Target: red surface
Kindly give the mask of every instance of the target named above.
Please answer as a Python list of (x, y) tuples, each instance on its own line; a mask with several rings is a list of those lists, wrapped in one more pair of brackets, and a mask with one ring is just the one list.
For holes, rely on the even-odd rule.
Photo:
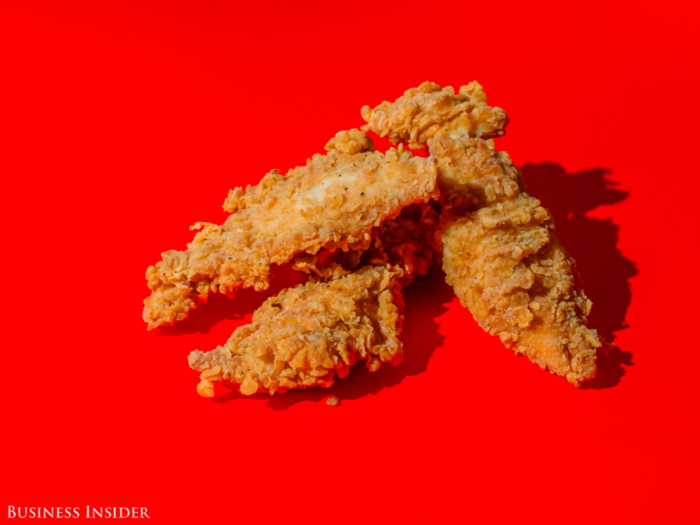
[[(3, 316), (1, 517), (13, 506), (144, 506), (157, 523), (286, 523), (520, 523), (688, 523), (698, 520), (698, 368), (700, 361), (695, 326), (698, 189), (697, 149), (696, 14), (679, 2), (623, 8), (614, 3), (508, 7), (502, 3), (428, 3), (391, 10), (348, 2), (305, 9), (292, 1), (283, 9), (260, 1), (238, 8), (187, 2), (42, 5), (9, 1), (2, 6), (3, 137), (2, 146), (5, 301)], [(491, 103), (506, 108), (512, 120), (506, 137), (497, 142), (523, 169), (532, 192), (552, 209), (563, 241), (578, 261), (594, 308), (590, 322), (619, 345), (600, 365), (600, 378), (579, 390), (510, 352), (480, 330), (438, 275), (422, 279), (406, 291), (406, 360), (401, 366), (369, 375), (361, 366), (332, 389), (247, 399), (225, 392), (211, 402), (196, 395), (197, 374), (186, 366), (191, 349), (213, 349), (249, 318), (268, 294), (243, 290), (235, 301), (215, 300), (176, 327), (147, 334), (141, 315), (146, 269), (164, 250), (185, 247), (194, 221), (223, 221), (221, 206), (229, 188), (256, 182), (271, 168), (287, 169), (303, 162), (339, 130), (362, 125), (359, 108), (395, 98), (426, 79), (457, 86), (476, 79), (485, 86)], [(324, 404), (330, 393), (342, 399), (339, 407)]]

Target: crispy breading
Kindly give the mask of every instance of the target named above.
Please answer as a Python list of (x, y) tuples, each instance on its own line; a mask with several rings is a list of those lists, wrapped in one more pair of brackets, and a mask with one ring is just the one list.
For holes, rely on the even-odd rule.
[(487, 139), (498, 137), (504, 134), (507, 123), (507, 115), (503, 109), (488, 106), (482, 87), (476, 81), (461, 87), (457, 95), (452, 87), (442, 88), (433, 82), (425, 82), (418, 87), (407, 90), (404, 95), (392, 103), (385, 101), (374, 109), (364, 105), (361, 112), (362, 116), (367, 123), (361, 130), (366, 131), (370, 130), (382, 137), (386, 137), (393, 143), (407, 143), (411, 149), (422, 149), (431, 137), (435, 136), (438, 132), (450, 136), (460, 136), (465, 135)]
[(441, 259), (440, 252), (436, 236), (439, 220), (439, 214), (436, 203), (415, 204), (404, 209), (398, 217), (384, 222), (376, 231), (376, 240), (363, 255), (364, 264), (384, 264), (397, 265), (404, 270), (403, 286), (407, 285), (417, 277), (428, 273), (433, 264)]
[[(466, 107), (442, 123), (429, 103), (423, 101), (411, 115), (411, 126), (404, 123), (410, 102), (402, 97), (393, 104), (386, 103), (381, 106), (381, 119), (363, 108), (363, 116), (370, 122), (365, 128), (404, 140), (409, 129), (410, 139), (418, 144), (427, 143), (430, 153), (438, 158), (438, 181), (443, 209), (440, 219), (439, 237), (443, 245), (443, 265), (448, 283), (452, 285), (462, 304), (469, 309), (482, 328), (501, 339), (509, 347), (528, 356), (530, 360), (577, 385), (596, 376), (596, 350), (602, 347), (596, 331), (587, 328), (587, 317), (592, 305), (576, 281), (575, 263), (556, 238), (551, 217), (538, 200), (527, 194), (521, 175), (507, 153), (494, 151), (491, 130), (480, 123), (479, 116), (492, 114), (483, 109), (478, 113)], [(422, 93), (423, 99), (434, 97), (438, 102), (454, 91), (450, 88), (440, 89), (431, 83)], [(471, 94), (484, 108), (488, 107), (481, 86), (473, 82), (459, 91)], [(397, 133), (390, 128), (395, 121), (399, 126)], [(422, 123), (427, 120), (435, 123), (427, 128)], [(424, 118), (419, 112), (424, 108), (428, 115)], [(504, 126), (507, 118), (499, 120)]]
[(347, 375), (350, 367), (358, 360), (367, 360), (368, 369), (374, 371), (383, 363), (399, 364), (403, 356), (402, 344), (399, 338), (403, 317), (403, 303), (400, 280), (403, 274), (401, 268), (388, 266), (364, 267), (356, 272), (328, 282), (308, 283), (284, 290), (278, 296), (269, 298), (254, 314), (252, 323), (237, 329), (227, 343), (210, 352), (193, 351), (189, 357), (190, 367), (202, 373), (197, 390), (204, 397), (214, 397), (214, 383), (224, 381), (240, 384), (240, 393), (250, 395), (259, 392), (273, 393), (319, 385), (325, 387), (332, 386), (336, 374), (341, 378)]
[(446, 190), (446, 205), (441, 218), (440, 235), (444, 247), (443, 264), (448, 283), (453, 286), (463, 305), (469, 309), (484, 330), (499, 337), (509, 347), (525, 355), (541, 367), (566, 378), (575, 385), (596, 375), (596, 349), (602, 347), (596, 332), (586, 326), (591, 303), (576, 282), (575, 262), (557, 240), (550, 215), (540, 202), (526, 193), (519, 170), (515, 167), (507, 153), (494, 151), (482, 140), (465, 138), (453, 139), (437, 137), (430, 142), (431, 151), (440, 158), (441, 184)]
[(323, 250), (317, 254), (298, 256), (294, 259), (293, 269), (311, 275), (311, 280), (327, 280), (348, 274), (363, 266), (372, 265), (385, 265), (398, 266), (403, 269), (402, 285), (406, 285), (420, 275), (425, 275), (433, 265), (440, 260), (442, 250), (436, 239), (439, 215), (437, 202), (413, 204), (405, 208), (398, 217), (384, 221), (379, 227), (372, 230), (372, 238), (366, 251), (357, 250), (348, 252)]
[(265, 176), (258, 186), (232, 190), (223, 207), (232, 214), (223, 225), (196, 223), (195, 228), (202, 228), (186, 251), (169, 251), (162, 254), (162, 261), (148, 268), (146, 275), (152, 294), (145, 301), (143, 317), (150, 329), (172, 324), (186, 317), (191, 309), (205, 302), (210, 293), (232, 294), (238, 288), (268, 289), (272, 265), (285, 263), (300, 253), (314, 254), (323, 248), (345, 251), (368, 249), (371, 238), (371, 231), (383, 221), (397, 216), (404, 207), (416, 202), (426, 202), (437, 197), (436, 159), (416, 157), (401, 148), (389, 150), (386, 154), (376, 152), (370, 139), (358, 130), (342, 131), (326, 145), (327, 155), (315, 155), (306, 166), (294, 168), (284, 177), (274, 170)]

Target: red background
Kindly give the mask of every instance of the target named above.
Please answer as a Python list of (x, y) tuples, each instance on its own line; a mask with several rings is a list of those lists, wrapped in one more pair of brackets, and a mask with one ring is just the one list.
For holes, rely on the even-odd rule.
[[(3, 78), (3, 273), (7, 293), (3, 305), (1, 516), (7, 517), (7, 506), (146, 506), (154, 522), (404, 523), (449, 522), (687, 523), (698, 519), (698, 345), (695, 333), (697, 194), (697, 15), (678, 1), (651, 6), (610, 2), (583, 5), (428, 2), (387, 8), (350, 2), (308, 7), (252, 2), (245, 6), (171, 2), (132, 4), (3, 2), (0, 33)], [(186, 357), (192, 349), (212, 350), (249, 318), (268, 294), (242, 290), (235, 301), (215, 300), (172, 329), (147, 333), (141, 315), (146, 269), (166, 249), (183, 249), (194, 221), (224, 221), (221, 205), (230, 188), (256, 182), (271, 168), (289, 169), (320, 150), (338, 130), (361, 126), (360, 107), (394, 99), (423, 80), (458, 86), (475, 79), (484, 85), (491, 104), (506, 108), (512, 120), (506, 137), (497, 142), (523, 169), (531, 191), (552, 210), (562, 239), (578, 262), (594, 308), (590, 323), (618, 343), (593, 383), (579, 390), (514, 354), (480, 330), (438, 274), (423, 278), (406, 290), (405, 363), (370, 375), (361, 366), (331, 389), (245, 399), (224, 389), (212, 402), (196, 395), (197, 373), (188, 368)], [(324, 404), (330, 393), (340, 397), (340, 407)]]

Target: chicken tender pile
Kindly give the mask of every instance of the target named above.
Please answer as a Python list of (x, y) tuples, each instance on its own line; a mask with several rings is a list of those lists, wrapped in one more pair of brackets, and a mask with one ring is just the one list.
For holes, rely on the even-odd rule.
[[(500, 338), (506, 346), (526, 355), (532, 361), (576, 385), (595, 376), (597, 351), (603, 346), (596, 332), (587, 327), (587, 318), (592, 304), (577, 284), (575, 262), (557, 240), (551, 216), (538, 200), (528, 195), (521, 174), (507, 153), (495, 151), (492, 138), (502, 135), (507, 119), (499, 108), (488, 108), (482, 87), (474, 82), (461, 88), (458, 96), (451, 88), (443, 89), (431, 82), (409, 90), (393, 104), (385, 102), (373, 110), (363, 107), (362, 114), (368, 124), (363, 128), (388, 137), (393, 142), (410, 140), (413, 147), (428, 146), (430, 153), (438, 158), (438, 183), (441, 193), (442, 211), (438, 236), (443, 248), (443, 266), (447, 281), (483, 329)], [(468, 106), (456, 115), (452, 108), (460, 104)]]
[[(326, 146), (327, 155), (314, 155), (305, 166), (292, 169), (284, 176), (272, 169), (257, 186), (231, 190), (223, 208), (231, 214), (222, 226), (199, 222), (193, 227), (201, 230), (184, 251), (168, 251), (146, 274), (151, 294), (145, 301), (144, 317), (149, 329), (175, 324), (208, 299), (210, 292), (232, 296), (237, 288), (268, 289), (273, 266), (291, 261), (295, 277), (301, 283), (268, 299), (254, 314), (252, 323), (238, 328), (226, 344), (209, 352), (193, 351), (189, 357), (190, 367), (201, 373), (198, 391), (204, 397), (215, 396), (215, 382), (228, 382), (245, 395), (333, 385), (335, 377), (345, 377), (357, 360), (364, 360), (373, 372), (383, 363), (399, 364), (402, 358), (403, 287), (441, 264), (449, 284), (480, 326), (513, 350), (577, 386), (596, 376), (596, 358), (606, 348), (597, 333), (586, 325), (592, 304), (581, 288), (574, 261), (558, 241), (549, 212), (527, 192), (521, 173), (507, 153), (495, 150), (495, 139), (504, 134), (509, 118), (504, 110), (489, 106), (483, 88), (475, 81), (458, 90), (428, 82), (409, 90), (394, 102), (362, 107), (361, 114), (367, 123), (362, 129), (339, 132)], [(368, 130), (398, 145), (384, 153), (376, 152)], [(414, 149), (428, 147), (428, 158), (413, 156), (404, 146)]]
[(402, 208), (416, 202), (426, 202), (436, 197), (436, 162), (434, 158), (413, 157), (409, 151), (391, 149), (385, 155), (375, 151), (372, 141), (361, 131), (353, 130), (338, 133), (326, 146), (327, 155), (315, 155), (306, 166), (293, 169), (284, 177), (276, 169), (267, 174), (257, 187), (231, 190), (223, 208), (232, 214), (222, 226), (199, 222), (192, 228), (202, 228), (185, 251), (167, 251), (162, 254), (163, 260), (147, 270), (148, 285), (152, 292), (145, 302), (143, 317), (150, 329), (172, 324), (185, 318), (192, 309), (206, 302), (210, 293), (221, 293), (231, 296), (239, 288), (268, 289), (272, 265), (286, 263), (299, 253), (314, 254), (322, 248), (330, 250), (363, 250), (369, 246), (372, 228), (399, 214)]

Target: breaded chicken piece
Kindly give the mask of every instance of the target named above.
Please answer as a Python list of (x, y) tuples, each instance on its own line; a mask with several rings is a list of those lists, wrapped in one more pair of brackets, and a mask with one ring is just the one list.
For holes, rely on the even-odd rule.
[(254, 314), (252, 323), (237, 329), (227, 343), (210, 352), (193, 351), (189, 357), (190, 367), (202, 373), (197, 390), (204, 397), (214, 397), (214, 382), (226, 381), (239, 384), (241, 394), (250, 395), (259, 392), (273, 393), (319, 385), (325, 387), (332, 386), (336, 374), (341, 378), (347, 375), (350, 367), (358, 360), (367, 360), (368, 369), (374, 371), (383, 363), (399, 364), (403, 356), (402, 344), (399, 338), (403, 317), (403, 303), (400, 280), (403, 274), (401, 268), (388, 266), (364, 267), (356, 272), (327, 282), (308, 283), (284, 290), (278, 296), (269, 298)]
[(438, 244), (436, 237), (439, 220), (439, 207), (436, 202), (414, 204), (405, 208), (398, 217), (383, 222), (379, 227), (372, 230), (371, 240), (366, 251), (356, 250), (347, 252), (323, 250), (317, 254), (298, 256), (294, 259), (293, 269), (311, 275), (312, 280), (327, 280), (348, 274), (363, 266), (372, 265), (384, 265), (399, 266), (403, 271), (401, 282), (405, 286), (420, 275), (425, 275), (433, 265), (441, 259), (442, 248)]
[(418, 87), (407, 90), (404, 95), (392, 103), (385, 101), (374, 109), (364, 105), (361, 111), (362, 117), (368, 124), (363, 127), (363, 131), (370, 130), (382, 137), (387, 137), (393, 144), (406, 143), (413, 149), (422, 149), (429, 139), (439, 133), (449, 136), (463, 136), (480, 137), (486, 139), (495, 138), (504, 134), (508, 119), (506, 112), (500, 108), (488, 106), (485, 94), (478, 83), (474, 82), (462, 87), (457, 95), (452, 87), (442, 88), (435, 83), (425, 82)]
[[(439, 237), (443, 245), (443, 265), (448, 283), (452, 285), (462, 304), (469, 309), (482, 328), (500, 339), (517, 353), (526, 354), (530, 360), (577, 385), (596, 376), (596, 350), (602, 347), (596, 332), (586, 326), (591, 303), (576, 282), (575, 262), (557, 240), (550, 215), (537, 200), (527, 194), (521, 174), (506, 152), (496, 152), (490, 140), (496, 132), (478, 122), (465, 123), (473, 117), (494, 114), (484, 109), (479, 113), (465, 109), (461, 115), (452, 115), (442, 129), (437, 119), (429, 134), (420, 132), (426, 119), (414, 111), (408, 120), (400, 118), (411, 105), (402, 96), (394, 105), (383, 103), (381, 119), (365, 107), (362, 112), (369, 124), (363, 128), (400, 138), (410, 136), (416, 147), (427, 143), (430, 153), (438, 158), (438, 180), (443, 208), (440, 220)], [(431, 103), (424, 101), (433, 97), (438, 101), (453, 96), (451, 87), (442, 90), (434, 84), (425, 83), (419, 89), (406, 91), (422, 101), (418, 108), (426, 108), (430, 116), (434, 114)], [(486, 107), (486, 98), (479, 84), (473, 82), (459, 90)], [(389, 128), (394, 120), (401, 123), (401, 133), (394, 133)], [(457, 129), (453, 122), (461, 122)], [(394, 106), (398, 116), (393, 115)]]
[(306, 166), (293, 169), (284, 177), (274, 170), (265, 176), (258, 186), (232, 190), (223, 207), (232, 214), (222, 226), (198, 222), (195, 228), (202, 228), (186, 251), (169, 251), (162, 254), (163, 260), (148, 269), (146, 275), (152, 294), (145, 301), (143, 317), (150, 329), (172, 324), (187, 317), (190, 310), (205, 302), (210, 293), (231, 294), (240, 287), (262, 290), (268, 289), (272, 265), (288, 262), (299, 253), (315, 254), (323, 247), (334, 250), (365, 250), (369, 245), (372, 229), (383, 221), (397, 216), (404, 207), (416, 202), (426, 202), (437, 197), (436, 159), (415, 157), (408, 151), (391, 149), (384, 155), (375, 151), (371, 140), (358, 130), (342, 131), (326, 145), (327, 155), (315, 155)]
[(526, 193), (521, 174), (506, 152), (495, 152), (481, 139), (435, 137), (430, 143), (431, 152), (440, 158), (440, 185), (446, 190), (444, 211), (441, 217), (440, 236), (443, 243), (443, 266), (449, 283), (483, 329), (499, 337), (509, 347), (527, 356), (530, 360), (577, 385), (596, 376), (596, 350), (602, 346), (596, 332), (586, 326), (592, 303), (577, 284), (575, 262), (557, 240), (551, 216), (539, 201)]

